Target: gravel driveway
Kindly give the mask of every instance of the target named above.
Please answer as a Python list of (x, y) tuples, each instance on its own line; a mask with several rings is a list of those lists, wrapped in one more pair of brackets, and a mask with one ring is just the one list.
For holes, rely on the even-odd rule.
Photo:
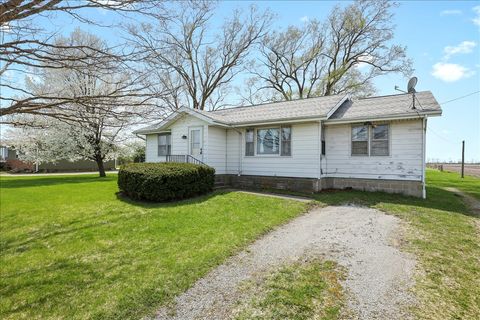
[(156, 319), (228, 319), (233, 305), (239, 297), (238, 285), (245, 280), (250, 280), (262, 273), (284, 264), (309, 256), (317, 256), (336, 261), (347, 269), (347, 279), (342, 283), (347, 293), (348, 318), (363, 319), (408, 319), (409, 315), (405, 311), (405, 307), (415, 302), (407, 289), (412, 285), (412, 276), (415, 263), (412, 257), (400, 251), (394, 244), (398, 239), (398, 231), (400, 227), (400, 219), (373, 209), (348, 206), (316, 208), (308, 213), (271, 232), (252, 244), (244, 251), (228, 259), (226, 263), (215, 269), (186, 292), (177, 298), (173, 307), (160, 309)]

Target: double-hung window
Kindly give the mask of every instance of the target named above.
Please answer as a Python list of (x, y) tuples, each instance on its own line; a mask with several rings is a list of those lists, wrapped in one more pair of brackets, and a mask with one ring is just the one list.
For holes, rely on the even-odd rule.
[(254, 129), (247, 129), (245, 136), (245, 156), (264, 155), (268, 155), (291, 156), (292, 152), (291, 147), (291, 126), (283, 126), (281, 127), (264, 128)]
[(246, 130), (245, 141), (245, 155), (248, 156), (254, 156), (254, 129), (248, 129)]
[(363, 125), (359, 126), (353, 126), (352, 129), (352, 133), (351, 154), (354, 155), (367, 155), (368, 157), (368, 126), (366, 125)]
[(352, 126), (351, 145), (351, 154), (354, 156), (389, 156), (389, 124), (382, 124), (380, 125), (364, 125)]
[(370, 155), (375, 156), (389, 156), (389, 125), (378, 125), (372, 127), (371, 132)]
[(163, 133), (158, 135), (158, 156), (163, 156), (170, 155), (171, 153), (171, 134), (169, 133)]

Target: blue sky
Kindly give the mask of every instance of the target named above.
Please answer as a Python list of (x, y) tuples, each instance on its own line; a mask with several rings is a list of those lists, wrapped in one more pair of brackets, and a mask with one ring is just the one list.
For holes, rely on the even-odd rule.
[[(394, 42), (407, 46), (408, 56), (413, 59), (415, 71), (414, 75), (418, 77), (417, 91), (431, 90), (443, 109), (443, 117), (429, 118), (427, 140), (427, 159), (451, 160), (456, 161), (460, 159), (462, 139), (466, 141), (466, 161), (480, 161), (480, 94), (476, 93), (462, 99), (443, 104), (442, 103), (480, 90), (480, 1), (402, 1), (395, 11), (394, 21), (396, 28)], [(302, 25), (306, 19), (323, 19), (338, 2), (330, 1), (266, 1), (255, 3), (259, 8), (269, 8), (278, 16), (273, 27), (280, 30), (290, 25)], [(398, 75), (391, 75), (378, 78), (375, 82), (380, 95), (385, 95), (399, 93), (393, 90), (395, 85), (405, 88), (408, 80)], [(50, 29), (65, 34), (71, 32), (79, 23), (65, 16), (59, 16), (55, 19), (41, 21)], [(111, 43), (123, 43), (121, 33), (113, 28), (101, 28), (81, 25), (83, 28), (104, 38)], [(247, 8), (252, 2), (230, 2), (222, 2), (215, 14), (215, 22), (219, 23), (236, 8)], [(91, 17), (109, 23), (113, 18), (111, 13), (95, 9), (88, 12)], [(339, 2), (343, 6), (349, 2)]]

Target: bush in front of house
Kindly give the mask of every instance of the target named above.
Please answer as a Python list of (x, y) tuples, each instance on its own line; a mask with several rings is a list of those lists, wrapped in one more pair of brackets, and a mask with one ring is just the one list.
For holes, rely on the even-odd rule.
[(118, 185), (121, 192), (125, 195), (136, 200), (145, 200), (158, 202), (175, 200), (187, 198), (206, 193), (213, 190), (215, 170), (209, 166), (186, 163), (132, 163), (121, 166), (118, 175)]

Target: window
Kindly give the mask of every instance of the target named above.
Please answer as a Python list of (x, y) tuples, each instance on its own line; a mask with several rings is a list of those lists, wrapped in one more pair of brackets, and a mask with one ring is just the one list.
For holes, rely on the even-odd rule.
[(352, 127), (352, 142), (351, 146), (352, 146), (351, 154), (354, 155), (367, 155), (368, 157), (368, 127), (367, 125), (364, 125), (360, 126), (356, 126)]
[(282, 127), (281, 130), (282, 134), (281, 139), (281, 155), (284, 156), (291, 156), (291, 127)]
[(158, 156), (163, 156), (172, 154), (171, 153), (171, 134), (169, 133), (165, 133), (163, 134), (159, 134), (158, 137)]
[(389, 128), (387, 124), (381, 125), (372, 126), (371, 134), (370, 155), (375, 156), (389, 156)]
[(280, 148), (280, 132), (279, 128), (270, 128), (266, 129), (257, 129), (257, 154), (263, 155), (266, 154), (279, 154)]
[(248, 129), (246, 130), (245, 141), (245, 156), (254, 156), (254, 129)]
[[(264, 155), (271, 155), (290, 156), (292, 155), (291, 144), (292, 130), (290, 126), (283, 126), (275, 128), (246, 129), (245, 136), (245, 156)], [(256, 144), (256, 150), (255, 147), (255, 142)]]

